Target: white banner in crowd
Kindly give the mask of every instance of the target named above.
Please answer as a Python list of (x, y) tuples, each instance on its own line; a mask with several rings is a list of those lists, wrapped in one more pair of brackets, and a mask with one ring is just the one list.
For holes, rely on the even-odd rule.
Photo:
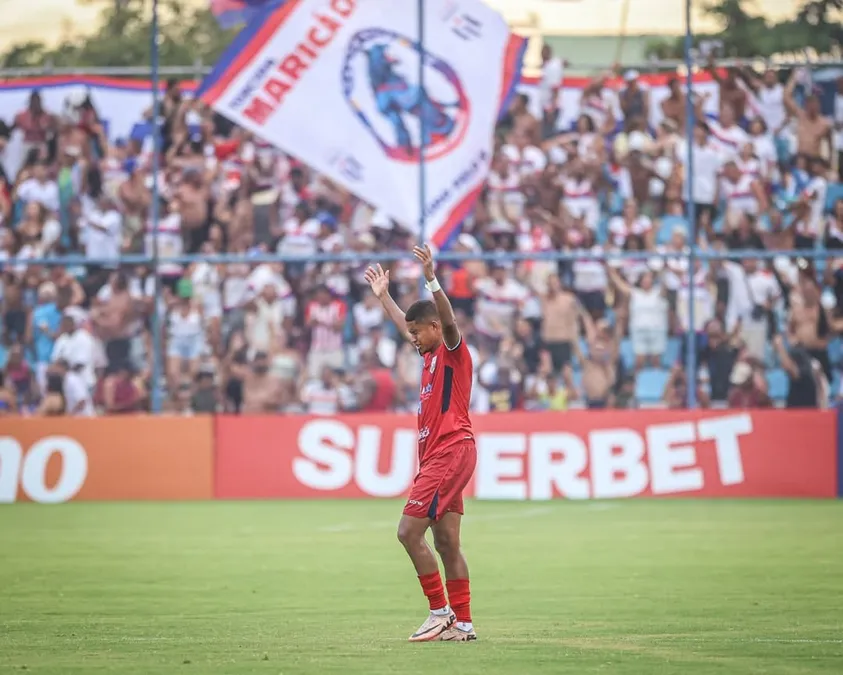
[[(418, 157), (420, 145), (425, 144), (427, 188), (424, 209), (427, 239), (442, 247), (470, 211), (486, 177), (493, 150), (493, 133), (499, 111), (516, 86), (526, 41), (512, 34), (503, 17), (479, 0), (430, 0), (426, 1), (424, 52), (414, 40), (418, 30), (416, 11), (395, 11), (394, 0), (292, 0), (244, 30), (252, 32), (226, 53), (212, 75), (203, 83), (201, 98), (225, 116), (295, 156), (412, 230), (420, 220)], [(419, 80), (420, 65), (424, 68), (423, 85)]]
[[(46, 109), (55, 114), (61, 114), (69, 97), (89, 94), (112, 140), (128, 138), (136, 126), (145, 122), (144, 115), (152, 106), (151, 85), (149, 81), (86, 76), (74, 77), (29, 78), (0, 82), (0, 119), (11, 125), (16, 114), (24, 110), (33, 90), (39, 90)], [(581, 92), (590, 80), (580, 77), (568, 77), (565, 81), (560, 97), (563, 126), (567, 127), (574, 122), (580, 109)], [(643, 75), (641, 79), (650, 92), (651, 104), (651, 125), (657, 125), (662, 118), (660, 104), (669, 94), (665, 76)], [(695, 92), (708, 96), (705, 108), (707, 112), (715, 113), (718, 105), (718, 87), (709, 77), (702, 75), (695, 79)], [(529, 96), (532, 113), (540, 115), (537, 77), (522, 77), (516, 90)], [(187, 82), (183, 84), (183, 92), (189, 97), (196, 89), (196, 82)]]

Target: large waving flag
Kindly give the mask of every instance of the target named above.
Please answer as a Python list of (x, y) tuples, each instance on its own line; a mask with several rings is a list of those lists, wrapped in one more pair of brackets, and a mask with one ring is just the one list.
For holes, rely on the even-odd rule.
[(249, 22), (260, 12), (268, 8), (282, 5), (287, 0), (210, 0), (210, 9), (217, 19), (221, 27), (227, 29)]
[[(220, 113), (301, 160), (380, 209), (406, 227), (417, 228), (420, 219), (418, 151), (424, 140), (427, 194), (424, 209), (426, 237), (439, 247), (444, 247), (474, 205), (487, 174), (493, 150), (493, 131), (500, 111), (505, 107), (519, 78), (526, 41), (512, 34), (503, 18), (479, 0), (425, 0), (425, 50), (417, 43), (417, 16), (415, 11), (395, 11), (395, 0), (292, 0), (245, 27), (203, 84), (199, 95)], [(419, 82), (419, 68), (424, 65), (424, 87)]]

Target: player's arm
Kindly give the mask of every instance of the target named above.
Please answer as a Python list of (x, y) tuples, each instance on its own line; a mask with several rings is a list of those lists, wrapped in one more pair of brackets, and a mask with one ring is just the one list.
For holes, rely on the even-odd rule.
[(443, 339), (447, 348), (452, 351), (460, 345), (461, 337), (452, 306), (447, 296), (436, 278), (433, 256), (429, 246), (414, 247), (414, 255), (422, 263), (427, 287), (432, 293), (442, 327)]
[(374, 267), (369, 267), (365, 273), (365, 280), (369, 283), (373, 293), (380, 301), (388, 317), (395, 325), (403, 338), (409, 341), (410, 339), (406, 329), (405, 313), (397, 304), (388, 292), (389, 280), (389, 271), (384, 271), (379, 263)]

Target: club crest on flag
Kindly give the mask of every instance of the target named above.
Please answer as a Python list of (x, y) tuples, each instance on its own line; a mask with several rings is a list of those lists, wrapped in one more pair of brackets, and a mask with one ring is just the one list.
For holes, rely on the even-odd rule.
[[(432, 160), (445, 156), (457, 147), (464, 138), (470, 122), (470, 102), (456, 70), (441, 58), (421, 49), (418, 43), (391, 31), (373, 28), (360, 31), (353, 36), (346, 52), (342, 73), (344, 97), (358, 119), (390, 159), (403, 162), (417, 162), (422, 138), (422, 119), (424, 123), (425, 159)], [(424, 86), (419, 83), (419, 59), (425, 65)]]
[[(493, 156), (496, 121), (510, 108), (527, 41), (513, 33), (504, 18), (480, 0), (424, 0), (425, 41), (419, 45), (417, 13), (397, 11), (395, 0), (289, 0), (247, 24), (202, 84), (199, 97), (215, 110), (304, 163), (369, 204), (412, 233), (422, 233), (435, 247), (446, 248), (470, 214), (480, 194)], [(426, 169), (424, 199), (420, 190), (419, 157), (423, 146)]]

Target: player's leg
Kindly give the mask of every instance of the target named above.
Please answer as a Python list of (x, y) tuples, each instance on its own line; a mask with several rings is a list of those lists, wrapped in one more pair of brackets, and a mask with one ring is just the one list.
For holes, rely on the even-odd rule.
[(445, 513), (432, 527), (435, 547), (445, 567), (447, 594), (451, 609), (456, 617), (456, 623), (443, 633), (438, 639), (448, 641), (467, 641), (476, 640), (476, 634), (473, 628), (470, 605), (471, 597), (468, 565), (460, 545), (460, 533), (462, 514), (462, 498), (452, 506), (456, 510)]
[(471, 479), (476, 461), (476, 451), (472, 443), (461, 450), (462, 454), (455, 466), (455, 470), (443, 482), (440, 487), (444, 512), (432, 526), (435, 547), (444, 564), (447, 590), (451, 608), (456, 617), (456, 624), (442, 634), (440, 640), (467, 641), (476, 639), (471, 617), (469, 572), (467, 563), (461, 547), (461, 522), (464, 511), (463, 492)]
[(398, 527), (398, 538), (408, 554), (415, 568), (422, 589), (429, 602), (430, 614), (427, 619), (411, 637), (409, 641), (430, 641), (438, 638), (440, 634), (454, 623), (456, 617), (448, 605), (436, 557), (425, 539), (426, 532), (437, 515), (437, 510), (439, 501), (436, 487), (437, 482), (428, 475), (420, 474), (415, 480), (406, 506)]

